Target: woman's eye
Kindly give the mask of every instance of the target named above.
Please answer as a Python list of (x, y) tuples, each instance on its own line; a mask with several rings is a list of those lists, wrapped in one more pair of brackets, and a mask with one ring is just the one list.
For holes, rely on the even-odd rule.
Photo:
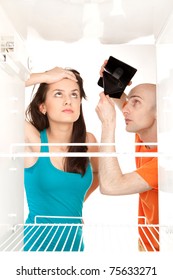
[(62, 94), (61, 92), (57, 92), (56, 91), (55, 96), (59, 97), (63, 95)]
[(78, 94), (76, 93), (72, 93), (71, 96), (75, 98), (79, 97), (78, 96)]

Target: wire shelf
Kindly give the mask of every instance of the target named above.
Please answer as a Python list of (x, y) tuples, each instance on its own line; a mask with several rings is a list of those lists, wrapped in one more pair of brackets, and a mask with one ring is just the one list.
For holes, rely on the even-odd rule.
[[(60, 252), (69, 251), (81, 251), (82, 245), (84, 242), (84, 252), (115, 252), (119, 251), (124, 252), (138, 252), (138, 239), (143, 245), (145, 252), (147, 249), (143, 243), (142, 239), (139, 233), (139, 227), (144, 232), (146, 227), (153, 236), (153, 228), (158, 234), (158, 227), (159, 229), (159, 243), (157, 239), (156, 241), (160, 247), (160, 251), (173, 251), (173, 226), (171, 225), (167, 226), (161, 225), (127, 225), (103, 225), (101, 224), (87, 225), (79, 223), (64, 223), (52, 224), (41, 223), (37, 224), (20, 224), (16, 225), (7, 232), (0, 241), (0, 251), (5, 251), (9, 252), (14, 251), (25, 251), (27, 245), (27, 251), (62, 251)], [(82, 229), (82, 233), (79, 240), (78, 235), (78, 231)], [(49, 249), (53, 239), (55, 239), (53, 243), (54, 245)], [(70, 244), (66, 250), (66, 246), (69, 241), (70, 238)], [(63, 245), (57, 250), (58, 246), (63, 242)], [(70, 236), (73, 230), (73, 241)], [(54, 238), (59, 231), (58, 238)], [(27, 235), (30, 237), (25, 241)], [(36, 243), (40, 244), (35, 247)], [(75, 244), (77, 239), (77, 247)], [(152, 251), (156, 251), (154, 247)], [(32, 242), (32, 237), (34, 241)], [(151, 243), (149, 239), (149, 243)]]

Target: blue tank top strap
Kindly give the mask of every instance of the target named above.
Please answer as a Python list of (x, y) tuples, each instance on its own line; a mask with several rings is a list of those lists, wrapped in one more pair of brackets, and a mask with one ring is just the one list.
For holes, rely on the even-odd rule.
[[(41, 143), (47, 144), (46, 143), (48, 144), (48, 140), (47, 136), (46, 129), (45, 129), (41, 131), (40, 134)], [(49, 152), (49, 146), (47, 145), (45, 146), (41, 146), (41, 152)]]

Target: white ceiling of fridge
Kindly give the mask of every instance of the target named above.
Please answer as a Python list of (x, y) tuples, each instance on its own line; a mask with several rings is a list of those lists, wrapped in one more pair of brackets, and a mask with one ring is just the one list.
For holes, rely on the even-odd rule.
[(172, 0), (147, 0), (143, 1), (135, 0), (109, 0), (105, 1), (101, 0), (44, 0), (1, 0), (1, 5), (12, 21), (16, 28), (25, 39), (29, 35), (48, 40), (54, 41), (75, 42), (85, 38), (94, 38), (100, 41), (100, 43), (107, 44), (141, 43), (153, 43), (167, 20), (172, 10), (173, 6)]

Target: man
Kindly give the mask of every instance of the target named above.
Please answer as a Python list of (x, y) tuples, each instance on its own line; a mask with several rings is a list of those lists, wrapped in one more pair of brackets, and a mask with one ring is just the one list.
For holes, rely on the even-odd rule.
[[(125, 195), (139, 193), (139, 200), (138, 221), (140, 238), (139, 239), (139, 251), (159, 251), (159, 231), (157, 225), (159, 224), (158, 203), (158, 169), (157, 156), (142, 156), (136, 157), (136, 170), (132, 172), (124, 174), (122, 173), (117, 157), (100, 157), (99, 162), (100, 189), (102, 194), (109, 195)], [(136, 142), (141, 144), (136, 145), (136, 152), (144, 153), (157, 152), (157, 126), (156, 103), (156, 84), (141, 84), (133, 88), (127, 96), (123, 93), (120, 99), (111, 98), (103, 93), (100, 94), (100, 99), (96, 109), (99, 119), (101, 120), (102, 126), (101, 143), (115, 143), (116, 117), (115, 102), (121, 110), (125, 119), (126, 127), (126, 131), (135, 133), (136, 137)], [(99, 151), (109, 153), (117, 151), (114, 145), (102, 146)]]

